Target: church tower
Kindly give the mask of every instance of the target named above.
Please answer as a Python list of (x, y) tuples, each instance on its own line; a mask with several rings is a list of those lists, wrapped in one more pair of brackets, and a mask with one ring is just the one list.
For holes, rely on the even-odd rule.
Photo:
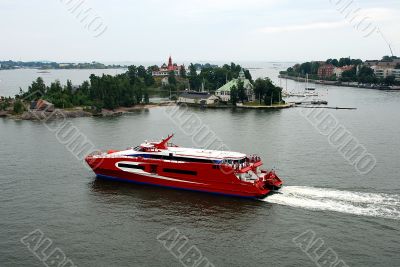
[(242, 68), (239, 74), (239, 80), (244, 81), (245, 79), (245, 74), (243, 68)]
[(172, 63), (172, 58), (170, 55), (168, 63), (168, 70), (174, 70), (173, 61)]

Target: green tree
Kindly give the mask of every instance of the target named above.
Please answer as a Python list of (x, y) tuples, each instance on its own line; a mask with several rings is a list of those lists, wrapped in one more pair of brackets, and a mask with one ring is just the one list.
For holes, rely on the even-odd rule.
[(138, 70), (136, 66), (134, 65), (132, 65), (128, 67), (128, 73), (127, 73), (131, 84), (135, 84), (135, 83), (138, 79)]
[(254, 93), (256, 97), (259, 101), (260, 105), (262, 100), (265, 94), (267, 89), (266, 80), (264, 79), (259, 78), (255, 81), (254, 86)]
[(56, 82), (52, 82), (48, 91), (49, 94), (53, 95), (62, 93), (63, 88), (62, 87), (59, 80), (54, 81)]
[(0, 101), (0, 110), (6, 110), (10, 105), (10, 99), (8, 99), (4, 98), (3, 101)]
[(144, 97), (144, 102), (145, 104), (149, 104), (150, 100), (149, 102), (149, 94), (147, 89), (144, 89), (144, 95), (143, 99)]
[(356, 71), (356, 67), (354, 67), (350, 70), (343, 71), (343, 72), (340, 79), (341, 81), (346, 82), (355, 81), (357, 78)]
[(143, 83), (138, 83), (137, 85), (136, 83), (134, 90), (136, 97), (136, 103), (141, 103), (143, 99), (143, 95), (144, 87)]
[(25, 110), (25, 109), (24, 105), (22, 101), (18, 99), (18, 100), (15, 101), (13, 109), (14, 114), (22, 114)]
[(351, 59), (351, 65), (356, 65), (354, 66), (361, 65), (362, 64), (362, 60), (360, 59)]
[(147, 70), (149, 74), (150, 73), (151, 75), (151, 72), (155, 71), (159, 71), (159, 67), (156, 65), (151, 65), (153, 66), (149, 66)]
[(244, 102), (245, 101), (247, 97), (246, 92), (244, 86), (244, 82), (239, 80), (237, 84), (237, 92), (238, 98), (243, 104)]
[(236, 106), (236, 105), (238, 101), (238, 91), (236, 86), (235, 85), (231, 87), (230, 92), (230, 100), (232, 104), (232, 105)]
[(317, 62), (311, 62), (311, 69), (310, 74), (317, 74), (318, 72), (318, 68), (319, 70), (320, 64)]
[[(212, 64), (206, 64), (202, 65), (201, 71), (199, 76), (200, 78), (200, 87), (204, 79), (206, 88), (212, 91), (217, 89), (224, 85), (228, 81), (238, 77), (240, 72), (243, 68), (239, 65), (234, 64), (236, 63), (231, 63), (230, 65), (226, 64), (221, 67), (210, 65)], [(248, 70), (244, 70), (245, 78), (251, 80), (252, 82), (252, 78), (250, 73)], [(191, 85), (198, 81), (192, 79), (195, 75), (192, 70), (189, 74), (191, 81)], [(188, 68), (191, 69), (191, 66)], [(195, 66), (198, 64), (194, 65)]]
[(88, 81), (84, 81), (80, 87), (79, 89), (81, 90), (82, 94), (86, 95), (88, 94), (90, 85)]
[(351, 60), (350, 57), (346, 57), (348, 58), (341, 58), (340, 57), (338, 66), (341, 67), (346, 66), (351, 64)]
[(137, 69), (137, 76), (140, 78), (145, 78), (147, 76), (147, 72), (144, 66), (140, 65)]
[(247, 70), (244, 70), (245, 78), (249, 80), (251, 81), (249, 82), (253, 82), (252, 76), (249, 70), (245, 69)]
[(175, 73), (174, 71), (170, 71), (168, 77), (168, 83), (171, 85), (176, 85), (177, 83), (177, 82), (176, 78)]
[(202, 82), (201, 77), (199, 77), (197, 73), (197, 69), (196, 67), (192, 62), (189, 67), (189, 78), (190, 88), (193, 90), (199, 90)]
[(43, 97), (46, 93), (46, 86), (42, 78), (40, 77), (39, 77), (35, 80), (37, 81), (32, 82), (32, 85), (28, 88), (28, 92), (24, 95), (21, 97), (28, 100), (36, 100)]
[(198, 76), (197, 75), (197, 69), (196, 67), (192, 62), (189, 66), (189, 73), (190, 77)]
[(263, 98), (265, 105), (270, 105), (271, 101), (271, 97), (272, 99), (272, 103), (277, 103), (281, 100), (282, 88), (275, 86), (272, 81), (268, 78), (262, 79), (263, 78), (259, 78), (255, 81), (254, 86), (254, 91), (256, 96), (259, 100), (261, 105), (261, 101)]
[(70, 81), (68, 78), (67, 83), (66, 89), (69, 94), (73, 93), (72, 92), (72, 84), (71, 79)]
[(155, 84), (155, 80), (153, 76), (151, 75), (146, 75), (144, 79), (145, 85), (147, 86), (151, 86)]
[(179, 73), (180, 71), (180, 75), (182, 78), (186, 78), (187, 77), (186, 72), (185, 66), (183, 64), (180, 68)]
[(388, 76), (384, 79), (384, 84), (390, 86), (395, 84), (396, 80), (395, 81), (395, 76), (390, 75)]
[(302, 64), (301, 64), (299, 69), (299, 73), (303, 75), (307, 74), (311, 74), (312, 67), (310, 62), (306, 62)]
[(364, 66), (360, 68), (357, 78), (359, 83), (374, 83), (378, 80), (377, 79), (374, 73), (373, 69), (367, 66)]

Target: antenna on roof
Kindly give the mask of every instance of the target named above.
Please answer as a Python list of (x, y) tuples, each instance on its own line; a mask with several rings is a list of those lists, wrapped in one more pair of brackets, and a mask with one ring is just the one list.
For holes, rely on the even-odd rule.
[(385, 42), (388, 46), (391, 53), (392, 57), (394, 57), (393, 51), (390, 44), (384, 36), (382, 32), (379, 30), (379, 32), (381, 36)]
[(390, 44), (388, 44), (392, 57), (394, 57), (393, 51)]

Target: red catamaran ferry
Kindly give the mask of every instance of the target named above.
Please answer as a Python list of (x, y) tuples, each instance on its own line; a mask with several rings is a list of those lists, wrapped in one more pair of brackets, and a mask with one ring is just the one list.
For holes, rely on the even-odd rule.
[(180, 147), (168, 142), (173, 138), (173, 134), (158, 142), (145, 142), (139, 146), (122, 151), (109, 151), (105, 153), (93, 153), (86, 157), (86, 161), (96, 174), (100, 178), (124, 181), (197, 191), (252, 198), (262, 198), (266, 196), (272, 191), (277, 190), (282, 186), (282, 182), (273, 171), (264, 170), (260, 168), (263, 163), (259, 157), (254, 155), (250, 156), (236, 152), (197, 149)]

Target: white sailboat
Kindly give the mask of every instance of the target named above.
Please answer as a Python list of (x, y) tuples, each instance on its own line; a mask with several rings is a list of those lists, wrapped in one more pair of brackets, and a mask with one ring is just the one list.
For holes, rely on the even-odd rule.
[(315, 91), (316, 88), (314, 83), (314, 86), (310, 86), (309, 81), (309, 77), (307, 72), (306, 77), (306, 81), (305, 90), (308, 91)]

